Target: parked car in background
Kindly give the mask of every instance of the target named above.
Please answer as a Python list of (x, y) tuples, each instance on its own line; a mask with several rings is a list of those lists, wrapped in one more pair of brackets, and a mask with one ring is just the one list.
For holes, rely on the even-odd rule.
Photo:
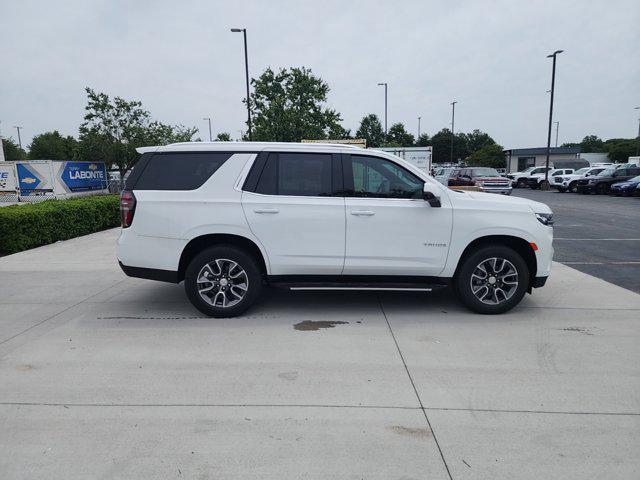
[(440, 167), (442, 168), (437, 168), (435, 172), (434, 177), (438, 182), (446, 186), (448, 185), (448, 180), (450, 176), (454, 169), (453, 167)]
[(381, 290), (430, 291), (452, 285), (462, 302), (474, 311), (486, 314), (504, 313), (517, 305), (526, 293), (544, 285), (551, 270), (553, 251), (553, 214), (547, 205), (531, 200), (447, 189), (420, 169), (398, 157), (384, 152), (329, 144), (298, 144), (247, 142), (195, 142), (137, 149), (142, 155), (128, 179), (121, 197), (122, 228), (116, 254), (126, 275), (177, 283), (184, 281), (187, 298), (204, 314), (215, 317), (234, 317), (248, 309), (259, 296), (265, 284), (296, 290)]
[(617, 196), (630, 196), (634, 194), (634, 192), (640, 183), (640, 175), (628, 180), (612, 184), (610, 189), (610, 193)]
[(552, 186), (562, 193), (567, 191), (571, 192), (575, 191), (578, 180), (596, 175), (607, 168), (603, 166), (596, 167), (587, 167), (577, 170), (573, 174), (561, 176), (560, 178), (556, 179), (557, 183), (553, 183)]
[(630, 168), (626, 167), (620, 168), (609, 168), (604, 170), (594, 177), (578, 180), (576, 188), (579, 193), (585, 194), (589, 193), (604, 194), (609, 193), (612, 184), (624, 181), (634, 177), (640, 175), (640, 167), (634, 167)]
[(448, 186), (472, 186), (479, 187), (480, 191), (488, 193), (496, 193), (506, 195), (510, 195), (512, 191), (509, 179), (500, 175), (494, 168), (482, 167), (466, 167), (468, 168), (457, 169), (452, 172), (448, 182)]
[(568, 175), (574, 173), (574, 169), (554, 169), (549, 171), (547, 175), (543, 172), (535, 174), (530, 176), (526, 178), (527, 184), (531, 189), (540, 189), (543, 181), (545, 180), (545, 176), (548, 176), (548, 180), (551, 186), (555, 185), (555, 182), (564, 175)]
[[(527, 178), (530, 176), (545, 172), (547, 168), (545, 167), (530, 167), (520, 172), (511, 173), (505, 176), (511, 180), (511, 185), (515, 188), (524, 188), (527, 184)], [(547, 169), (552, 170), (552, 166)]]

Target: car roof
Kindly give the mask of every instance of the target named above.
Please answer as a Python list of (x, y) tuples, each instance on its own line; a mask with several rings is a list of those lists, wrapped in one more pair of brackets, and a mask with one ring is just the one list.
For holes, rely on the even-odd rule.
[(138, 153), (159, 152), (198, 151), (216, 151), (255, 152), (275, 148), (284, 150), (299, 151), (344, 151), (354, 152), (354, 150), (358, 151), (363, 149), (354, 145), (330, 143), (305, 143), (283, 142), (244, 142), (240, 141), (236, 142), (188, 142), (174, 143), (163, 146), (157, 146), (141, 147), (136, 149)]

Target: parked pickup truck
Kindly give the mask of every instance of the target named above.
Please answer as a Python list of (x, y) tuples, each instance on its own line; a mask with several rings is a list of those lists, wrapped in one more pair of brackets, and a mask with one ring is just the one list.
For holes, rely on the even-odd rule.
[(453, 187), (458, 186), (472, 186), (479, 187), (480, 191), (490, 193), (496, 193), (506, 195), (511, 195), (512, 189), (509, 179), (500, 175), (494, 168), (482, 167), (471, 167), (454, 170), (449, 178), (448, 185)]
[[(547, 176), (549, 182), (551, 186), (555, 187), (559, 182), (563, 175), (569, 175), (574, 173), (574, 169), (555, 169), (549, 171)], [(545, 172), (543, 172), (527, 177), (527, 185), (532, 189), (540, 189), (543, 181), (545, 180)]]
[[(542, 174), (546, 171), (546, 167), (530, 167), (525, 170), (518, 172), (507, 174), (506, 177), (510, 179), (514, 188), (523, 188), (527, 186), (527, 178), (533, 175)], [(552, 171), (552, 166), (547, 169)]]

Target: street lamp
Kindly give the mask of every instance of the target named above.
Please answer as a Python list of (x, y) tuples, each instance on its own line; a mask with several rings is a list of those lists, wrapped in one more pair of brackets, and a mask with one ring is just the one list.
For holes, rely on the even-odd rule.
[(210, 141), (212, 141), (212, 135), (211, 118), (209, 117), (204, 117), (203, 120), (207, 120), (208, 122), (209, 133)]
[(247, 47), (247, 35), (246, 28), (231, 28), (231, 32), (237, 33), (242, 32), (244, 39), (245, 68), (246, 80), (246, 94), (247, 112), (248, 118), (247, 122), (248, 126), (248, 137), (251, 142), (252, 138), (252, 129), (251, 116), (249, 86), (248, 58)]
[(557, 55), (563, 52), (563, 50), (556, 50), (555, 52), (547, 56), (547, 58), (553, 58), (552, 69), (552, 77), (550, 97), (550, 107), (548, 129), (548, 137), (546, 153), (545, 174), (545, 179), (543, 187), (545, 190), (549, 188), (548, 175), (549, 170), (550, 152), (550, 148), (552, 127), (553, 105), (554, 99), (555, 81), (556, 61)]
[(385, 144), (387, 140), (387, 103), (388, 83), (384, 82), (376, 84), (379, 86), (384, 86), (385, 100), (385, 116), (384, 120), (385, 128)]
[(418, 118), (418, 133), (417, 138), (419, 141), (420, 135), (420, 130), (421, 116), (416, 117)]
[(455, 112), (455, 104), (459, 102), (456, 101), (451, 102), (452, 108), (452, 118), (451, 127), (452, 125), (451, 134), (451, 139), (450, 158), (450, 163), (453, 164), (453, 158), (454, 142)]
[(17, 133), (19, 144), (20, 151), (21, 149), (22, 151), (21, 138), (20, 130), (24, 128), (21, 126), (14, 126), (15, 129), (16, 127)]
[[(640, 152), (640, 116), (638, 119), (638, 133), (636, 147), (636, 156), (638, 156)], [(634, 110), (640, 110), (640, 107), (634, 107)]]
[(556, 124), (556, 131), (555, 146), (557, 149), (558, 145), (558, 139), (559, 125), (559, 121), (555, 121), (554, 123)]

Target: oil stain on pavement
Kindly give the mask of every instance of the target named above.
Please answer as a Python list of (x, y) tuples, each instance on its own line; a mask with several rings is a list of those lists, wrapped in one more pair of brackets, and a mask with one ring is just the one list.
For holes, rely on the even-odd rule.
[(306, 320), (293, 325), (293, 329), (301, 331), (316, 331), (320, 329), (333, 328), (337, 325), (342, 324), (347, 324), (350, 322), (340, 321), (314, 321)]

